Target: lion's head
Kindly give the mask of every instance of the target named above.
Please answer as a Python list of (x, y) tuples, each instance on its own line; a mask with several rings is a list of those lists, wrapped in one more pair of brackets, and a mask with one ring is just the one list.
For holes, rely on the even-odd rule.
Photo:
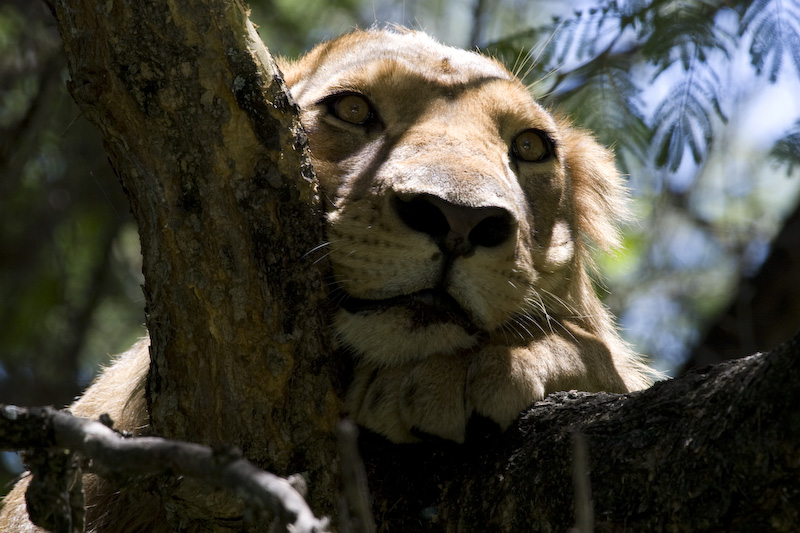
[(648, 385), (647, 370), (615, 333), (612, 319), (595, 296), (587, 273), (588, 241), (607, 249), (619, 244), (614, 220), (625, 213), (625, 195), (611, 154), (584, 132), (553, 116), (533, 100), (526, 87), (498, 62), (478, 54), (441, 45), (423, 33), (408, 31), (358, 31), (321, 45), (296, 62), (282, 65), (292, 93), (300, 106), (315, 166), (328, 206), (327, 247), (336, 283), (332, 295), (338, 307), (332, 320), (339, 340), (356, 358), (355, 375), (345, 404), (356, 421), (396, 441), (414, 441), (417, 431), (462, 441), (468, 419), (476, 412), (506, 427), (522, 409), (552, 391), (572, 388), (623, 392)]

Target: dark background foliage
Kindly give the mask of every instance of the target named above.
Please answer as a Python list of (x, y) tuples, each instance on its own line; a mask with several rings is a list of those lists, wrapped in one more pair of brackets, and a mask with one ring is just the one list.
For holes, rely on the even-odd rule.
[[(250, 2), (263, 39), (273, 53), (292, 56), (353, 27), (392, 22), (428, 31), (450, 45), (479, 48), (502, 59), (525, 80), (548, 107), (570, 115), (617, 151), (620, 168), (628, 175), (638, 221), (625, 229), (626, 249), (612, 257), (597, 257), (605, 277), (597, 286), (619, 318), (626, 336), (661, 369), (676, 375), (685, 365), (769, 349), (800, 327), (800, 225), (798, 211), (800, 152), (800, 7), (796, 0), (572, 2), (506, 0), (370, 2), (359, 0), (312, 1), (264, 0)], [(0, 403), (64, 406), (90, 382), (98, 367), (145, 332), (138, 238), (123, 193), (106, 159), (100, 139), (66, 92), (67, 71), (58, 36), (45, 5), (25, 0), (0, 0), (0, 377)], [(0, 463), (0, 487), (18, 466), (8, 453)], [(757, 276), (769, 256), (770, 271)]]

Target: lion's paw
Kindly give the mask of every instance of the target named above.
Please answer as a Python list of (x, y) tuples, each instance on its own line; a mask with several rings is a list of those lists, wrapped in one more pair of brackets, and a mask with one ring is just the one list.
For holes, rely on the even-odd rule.
[(468, 360), (463, 355), (434, 355), (421, 361), (392, 367), (379, 367), (360, 361), (356, 366), (354, 378), (346, 398), (346, 407), (351, 416), (360, 424), (385, 436), (395, 442), (416, 442), (426, 434), (459, 442), (463, 442), (467, 421), (472, 409), (466, 404), (465, 389)]

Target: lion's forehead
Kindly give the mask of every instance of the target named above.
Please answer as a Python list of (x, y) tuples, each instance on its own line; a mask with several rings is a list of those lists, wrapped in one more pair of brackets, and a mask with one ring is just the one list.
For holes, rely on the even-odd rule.
[(398, 36), (389, 34), (389, 39), (374, 39), (364, 50), (365, 59), (383, 63), (391, 62), (412, 72), (425, 76), (429, 81), (445, 85), (469, 84), (477, 80), (492, 79), (509, 79), (513, 78), (503, 66), (490, 58), (476, 53), (443, 45), (423, 34), (407, 34)]
[[(353, 61), (362, 65), (374, 62), (393, 62), (415, 72), (427, 75), (431, 81), (454, 84), (468, 83), (476, 79), (491, 78), (512, 79), (513, 77), (499, 62), (476, 53), (444, 45), (425, 34), (417, 32), (359, 32), (341, 38), (336, 50), (341, 52), (343, 61), (339, 66), (344, 70), (351, 70)], [(329, 58), (333, 59), (336, 55), (332, 54)]]
[(319, 54), (309, 56), (299, 63), (310, 62), (317, 68), (300, 68), (304, 72), (313, 74), (302, 79), (293, 92), (304, 93), (310, 97), (317, 97), (319, 91), (342, 90), (364, 91), (365, 85), (383, 82), (401, 83), (404, 78), (417, 87), (426, 85), (437, 86), (443, 90), (461, 90), (495, 81), (518, 84), (515, 78), (502, 64), (486, 56), (444, 45), (424, 34), (416, 32), (399, 33), (390, 31), (360, 31), (343, 36), (319, 50)]

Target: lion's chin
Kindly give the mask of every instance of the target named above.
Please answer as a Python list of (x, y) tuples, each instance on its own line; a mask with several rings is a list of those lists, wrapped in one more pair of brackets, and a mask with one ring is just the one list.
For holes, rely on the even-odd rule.
[(449, 354), (474, 346), (478, 339), (478, 329), (453, 299), (431, 291), (422, 291), (409, 295), (382, 300), (370, 300), (350, 299), (334, 315), (334, 327), (340, 342), (352, 350), (360, 357), (380, 365), (397, 365), (425, 358), (435, 354)]

